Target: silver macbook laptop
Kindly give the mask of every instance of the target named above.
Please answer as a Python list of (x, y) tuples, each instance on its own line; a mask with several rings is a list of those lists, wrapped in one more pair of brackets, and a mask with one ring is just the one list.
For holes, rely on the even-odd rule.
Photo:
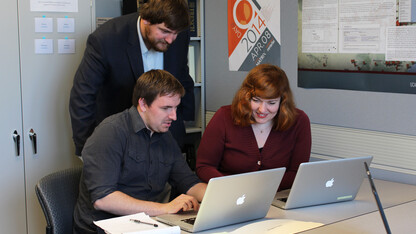
[(283, 209), (290, 209), (308, 206), (354, 200), (359, 189), (366, 175), (364, 167), (364, 161), (369, 165), (373, 159), (371, 155), (366, 157), (361, 157), (309, 162), (300, 164), (298, 171), (291, 189), (278, 192), (273, 200), (272, 205), (276, 206)]
[(168, 214), (155, 217), (158, 221), (172, 225), (177, 225), (183, 230), (190, 232), (196, 232), (204, 230), (261, 218), (265, 217), (270, 207), (272, 201), (286, 169), (284, 168), (279, 168), (246, 173), (227, 176), (214, 178), (209, 181), (204, 197), (197, 214), (195, 211), (189, 212), (182, 212), (175, 214)]

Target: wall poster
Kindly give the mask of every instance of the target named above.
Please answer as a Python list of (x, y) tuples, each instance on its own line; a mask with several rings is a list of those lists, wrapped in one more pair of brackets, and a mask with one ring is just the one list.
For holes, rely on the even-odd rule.
[(280, 65), (280, 48), (281, 44), (280, 35), (280, 0), (228, 0), (228, 45), (229, 67), (229, 71), (248, 71), (257, 65), (265, 63)]
[(298, 11), (298, 86), (306, 88), (327, 88), (372, 91), (406, 93), (416, 93), (416, 33), (416, 23), (411, 20), (416, 12), (411, 11), (414, 0), (328, 0), (324, 1), (312, 0), (298, 0)]

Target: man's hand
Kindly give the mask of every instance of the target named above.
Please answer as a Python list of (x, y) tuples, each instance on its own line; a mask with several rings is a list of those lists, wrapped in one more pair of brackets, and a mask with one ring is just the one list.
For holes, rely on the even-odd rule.
[(170, 202), (165, 204), (166, 213), (176, 213), (180, 211), (180, 210), (185, 211), (193, 210), (198, 211), (199, 207), (199, 204), (197, 200), (192, 196), (182, 194)]
[(119, 216), (133, 214), (143, 212), (151, 216), (155, 216), (168, 213), (176, 213), (181, 210), (186, 211), (193, 210), (197, 211), (199, 208), (199, 204), (196, 198), (193, 197), (193, 196), (182, 194), (172, 201), (168, 203), (161, 203), (139, 200), (132, 197), (119, 191), (116, 191), (98, 200), (94, 204), (94, 209), (105, 211)]

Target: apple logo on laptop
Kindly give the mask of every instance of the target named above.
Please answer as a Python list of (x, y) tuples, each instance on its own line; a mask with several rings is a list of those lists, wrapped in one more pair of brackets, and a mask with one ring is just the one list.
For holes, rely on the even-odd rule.
[(236, 200), (236, 204), (238, 205), (242, 205), (244, 202), (245, 198), (245, 194), (243, 195)]
[(334, 178), (333, 178), (329, 180), (328, 180), (325, 185), (327, 188), (330, 187), (332, 187), (334, 182)]

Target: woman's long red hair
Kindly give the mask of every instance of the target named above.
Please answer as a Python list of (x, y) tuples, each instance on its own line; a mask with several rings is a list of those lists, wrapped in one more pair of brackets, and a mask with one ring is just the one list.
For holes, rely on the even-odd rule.
[(248, 126), (251, 124), (255, 123), (252, 113), (250, 100), (254, 97), (265, 99), (270, 99), (281, 98), (280, 103), (279, 111), (273, 120), (273, 129), (275, 130), (284, 131), (290, 128), (294, 124), (296, 117), (296, 108), (288, 79), (284, 71), (275, 65), (265, 64), (261, 64), (252, 69), (247, 75), (240, 88), (235, 95), (231, 105), (232, 115), (235, 124), (241, 126)]

